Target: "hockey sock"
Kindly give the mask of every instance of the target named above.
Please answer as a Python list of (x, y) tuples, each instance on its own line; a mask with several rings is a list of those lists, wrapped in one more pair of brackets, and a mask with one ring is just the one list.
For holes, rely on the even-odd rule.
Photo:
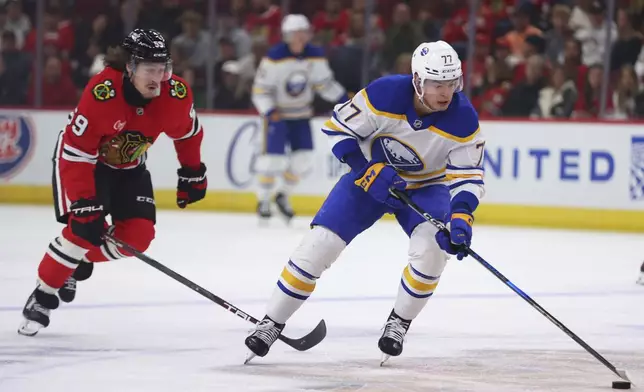
[(280, 192), (286, 195), (290, 195), (299, 182), (299, 176), (290, 171), (286, 171), (283, 175), (283, 179), (284, 181), (282, 187), (280, 188)]
[(406, 320), (412, 320), (418, 315), (434, 292), (438, 284), (440, 276), (435, 277), (424, 274), (413, 267), (411, 263), (403, 270), (402, 277), (399, 286), (398, 293), (394, 308), (395, 313), (402, 318)]
[(266, 315), (277, 323), (282, 324), (286, 322), (313, 292), (315, 287), (317, 278), (304, 270), (291, 261), (289, 261), (283, 270), (269, 303)]
[(38, 275), (39, 279), (44, 286), (49, 287), (56, 290), (62, 287), (64, 283), (74, 272), (87, 250), (75, 244), (68, 240), (63, 236), (59, 236), (50, 243), (48, 248), (40, 263), (38, 270)]
[(275, 176), (269, 175), (261, 174), (258, 176), (259, 188), (258, 186), (257, 197), (260, 202), (269, 200), (271, 196), (273, 189), (275, 185)]

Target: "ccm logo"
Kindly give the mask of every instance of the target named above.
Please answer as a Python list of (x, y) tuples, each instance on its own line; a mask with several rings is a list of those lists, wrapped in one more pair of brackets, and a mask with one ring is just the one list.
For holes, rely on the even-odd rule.
[(154, 206), (155, 202), (154, 199), (149, 197), (141, 196), (137, 196), (137, 202), (141, 202), (153, 204)]

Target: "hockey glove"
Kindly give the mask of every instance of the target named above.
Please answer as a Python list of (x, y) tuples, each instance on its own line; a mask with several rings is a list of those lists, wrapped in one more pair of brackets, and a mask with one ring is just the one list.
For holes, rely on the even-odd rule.
[(457, 210), (452, 213), (451, 219), (449, 223), (450, 231), (438, 231), (435, 236), (437, 242), (440, 248), (449, 254), (456, 255), (458, 260), (462, 260), (467, 254), (465, 247), (471, 245), (473, 217), (468, 211), (462, 210)]
[(68, 223), (72, 233), (76, 236), (86, 241), (95, 246), (101, 246), (104, 242), (102, 238), (106, 228), (105, 213), (102, 205), (93, 199), (81, 199), (71, 204), (70, 209), (69, 219)]
[(178, 175), (177, 198), (177, 206), (183, 209), (189, 204), (199, 201), (205, 197), (207, 187), (206, 166), (201, 162), (199, 169), (195, 170), (187, 167), (182, 167), (177, 171)]
[(398, 209), (402, 208), (406, 206), (402, 201), (390, 194), (389, 189), (405, 190), (407, 184), (397, 173), (394, 168), (383, 163), (376, 163), (370, 162), (357, 174), (358, 178), (354, 183), (361, 188), (377, 201), (385, 204), (393, 208)]

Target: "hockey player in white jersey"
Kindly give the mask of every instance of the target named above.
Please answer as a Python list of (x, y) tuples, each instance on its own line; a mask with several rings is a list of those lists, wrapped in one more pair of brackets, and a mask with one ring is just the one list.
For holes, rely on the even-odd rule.
[[(403, 341), (413, 319), (418, 315), (434, 292), (448, 260), (448, 254), (455, 254), (460, 261), (465, 255), (463, 244), (471, 244), (473, 215), (484, 192), (483, 173), (484, 139), (479, 129), (478, 115), (462, 91), (462, 69), (458, 55), (449, 44), (439, 41), (421, 44), (414, 52), (412, 59), (412, 74), (387, 76), (374, 81), (348, 101), (335, 107), (332, 117), (324, 125), (322, 131), (330, 137), (333, 155), (353, 169), (339, 180), (312, 221), (311, 228), (286, 263), (267, 308), (266, 315), (244, 342), (250, 350), (248, 361), (254, 356), (265, 356), (283, 329), (287, 321), (312, 293), (319, 278), (333, 263), (351, 241), (387, 213), (394, 215), (401, 227), (409, 237), (408, 262), (402, 273), (394, 306), (385, 324), (378, 345), (383, 354), (383, 363), (391, 356), (400, 355), (403, 349)], [(389, 193), (391, 188), (405, 190), (415, 203), (436, 218), (448, 224), (450, 233), (441, 232)], [(374, 260), (374, 268), (384, 260)]]
[[(264, 120), (264, 136), (262, 153), (257, 159), (255, 168), (257, 172), (259, 185), (257, 212), (260, 218), (267, 219), (272, 216), (272, 200), (276, 204), (280, 213), (289, 220), (294, 216), (288, 197), (303, 174), (310, 170), (312, 157), (313, 143), (310, 126), (310, 120), (313, 115), (312, 104), (315, 92), (331, 103), (344, 102), (347, 98), (345, 90), (334, 78), (322, 49), (309, 43), (311, 35), (309, 20), (303, 15), (293, 14), (285, 17), (282, 24), (283, 42), (272, 47), (260, 63), (254, 82), (252, 93), (253, 104)], [(276, 181), (281, 177), (283, 185), (276, 192)]]

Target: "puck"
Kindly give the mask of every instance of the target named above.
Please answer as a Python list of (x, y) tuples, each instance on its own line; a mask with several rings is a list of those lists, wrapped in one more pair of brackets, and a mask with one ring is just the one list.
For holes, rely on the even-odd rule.
[(614, 381), (612, 384), (612, 388), (615, 389), (631, 389), (631, 383), (627, 381)]

